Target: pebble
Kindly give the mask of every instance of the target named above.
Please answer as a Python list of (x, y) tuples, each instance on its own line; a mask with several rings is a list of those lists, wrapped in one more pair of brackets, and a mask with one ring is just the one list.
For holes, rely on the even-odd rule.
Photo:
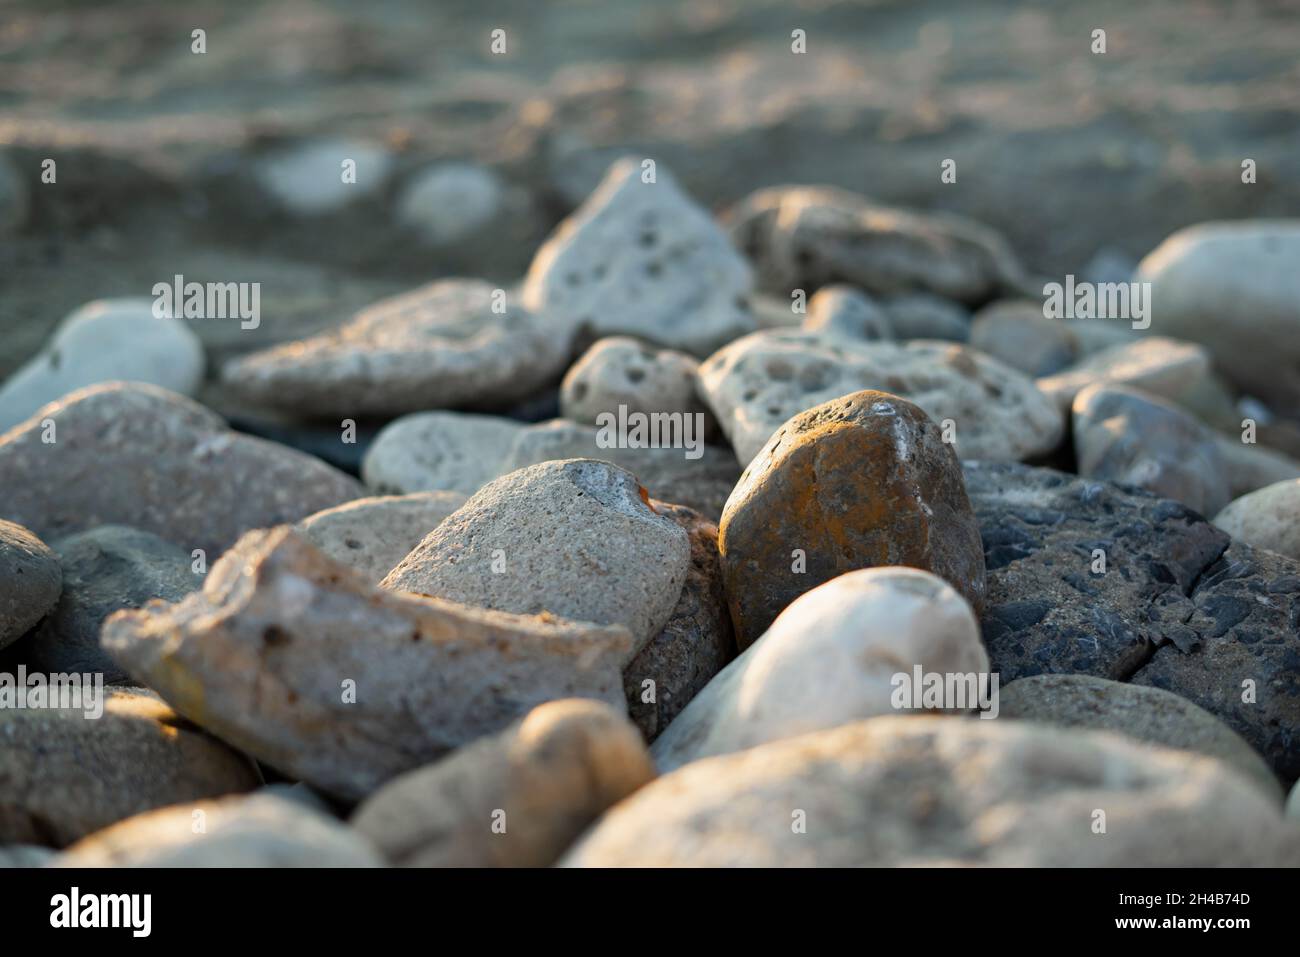
[(1209, 374), (1209, 354), (1204, 348), (1192, 343), (1151, 335), (1125, 345), (1112, 346), (1092, 354), (1065, 370), (1036, 380), (1038, 388), (1067, 411), (1080, 391), (1092, 385), (1132, 386), (1158, 397), (1175, 398), (1197, 380)]
[(398, 494), (426, 491), (452, 491), (470, 495), (502, 474), (506, 458), (515, 438), (524, 426), (514, 420), (479, 414), (439, 411), (406, 415), (391, 422), (376, 436), (364, 458), (361, 473), (364, 483), (376, 492)]
[(916, 666), (925, 673), (986, 674), (989, 669), (976, 618), (968, 603), (941, 579), (917, 568), (864, 568), (838, 576), (795, 599), (758, 640), (704, 688), (656, 741), (652, 753), (662, 774), (689, 762), (875, 716), (896, 713), (894, 676), (904, 672), (910, 679)]
[(266, 788), (250, 794), (180, 804), (136, 815), (88, 836), (64, 850), (49, 866), (64, 868), (137, 867), (158, 868), (327, 868), (380, 867), (383, 863), (365, 838), (328, 815)]
[(104, 689), (102, 716), (90, 720), (84, 707), (0, 708), (0, 777), (4, 814), (0, 814), (0, 843), (17, 842), (61, 847), (125, 818), (153, 808), (253, 789), (260, 781), (255, 767), (243, 756), (182, 719), (152, 694), (134, 689)]
[(652, 508), (687, 531), (690, 544), (690, 563), (680, 596), (666, 625), (623, 670), (624, 686), (629, 715), (647, 741), (652, 741), (736, 655), (736, 644), (727, 606), (717, 542), (718, 526), (697, 512), (682, 506), (652, 501)]
[(1088, 675), (1058, 675), (1046, 674), (1018, 679), (1002, 687), (999, 698), (1001, 718), (1030, 720), (1062, 727), (1116, 732), (1150, 745), (1199, 753), (1226, 762), (1244, 779), (1257, 784), (1270, 799), (1280, 804), (1283, 796), (1277, 778), (1256, 751), (1222, 721), (1184, 698), (1157, 688), (1119, 682)]
[(619, 336), (600, 339), (571, 366), (561, 385), (560, 408), (564, 418), (587, 425), (601, 425), (600, 415), (607, 413), (618, 414), (620, 407), (625, 407), (628, 413), (675, 413), (704, 416), (701, 434), (711, 437), (718, 431), (712, 414), (696, 395), (696, 376), (698, 361), (685, 353), (651, 346), (630, 337)]
[(1143, 488), (1160, 496), (1177, 500), (1204, 515), (1212, 515), (1227, 504), (1231, 497), (1226, 465), (1220, 453), (1215, 434), (1184, 410), (1133, 388), (1093, 384), (1075, 396), (1072, 411), (1074, 445), (1079, 476), (1099, 478)]
[(655, 182), (644, 182), (642, 164), (630, 159), (613, 163), (599, 187), (540, 247), (529, 269), (524, 288), (524, 305), (536, 311), (560, 311), (575, 321), (581, 333), (591, 339), (613, 335), (629, 335), (701, 357), (756, 327), (748, 300), (753, 282), (751, 270), (707, 212), (695, 204), (661, 163), (655, 169)]
[(1046, 318), (1039, 303), (1025, 300), (1004, 300), (987, 306), (975, 315), (970, 328), (970, 346), (979, 350), (1032, 377), (1051, 375), (1071, 365), (1079, 358), (1081, 351), (1077, 338), (1067, 322)]
[(107, 684), (129, 683), (128, 675), (99, 646), (100, 627), (109, 614), (122, 608), (138, 608), (154, 598), (175, 602), (202, 586), (205, 569), (197, 572), (189, 552), (150, 533), (122, 526), (106, 525), (59, 540), (53, 543), (63, 570), (63, 591), (58, 602), (34, 633), (18, 649), (28, 668), (48, 673), (102, 673)]
[(803, 329), (812, 333), (823, 333), (863, 341), (893, 340), (894, 336), (889, 316), (882, 307), (864, 293), (852, 286), (837, 284), (824, 287), (817, 292), (808, 303), (808, 313), (802, 324)]
[(1138, 267), (1137, 281), (1151, 282), (1150, 301), (1154, 304), (1153, 323), (1162, 333), (1199, 343), (1211, 352), (1215, 364), (1235, 385), (1275, 407), (1293, 409), (1300, 405), (1300, 345), (1295, 334), (1296, 304), (1300, 299), (1300, 219), (1202, 223), (1174, 233), (1143, 259)]
[(372, 583), (378, 583), (417, 546), (425, 536), (466, 502), (467, 496), (459, 492), (441, 491), (359, 499), (312, 515), (298, 523), (297, 530), (332, 560), (356, 570)]
[(894, 296), (883, 303), (893, 335), (896, 340), (935, 339), (957, 342), (966, 342), (970, 337), (971, 313), (962, 305), (939, 296), (923, 293)]
[(315, 512), (363, 496), (364, 488), (350, 477), (309, 456), (267, 441), (229, 431), (219, 417), (189, 399), (153, 386), (135, 383), (111, 383), (80, 390), (67, 396), (37, 419), (0, 437), (0, 488), (5, 489), (0, 517), (23, 524), (48, 541), (107, 524), (125, 525), (152, 533), (189, 551), (203, 549), (210, 563), (246, 530), (290, 522)]
[(937, 423), (952, 419), (956, 450), (963, 458), (1018, 459), (1049, 453), (1060, 443), (1064, 430), (1063, 416), (1026, 376), (981, 353), (956, 344), (933, 342), (857, 342), (799, 331), (767, 331), (741, 338), (707, 359), (699, 369), (700, 392), (715, 414), (742, 464), (748, 463), (790, 417), (829, 400), (866, 388), (888, 392), (914, 402)]
[(917, 406), (896, 396), (864, 390), (820, 405), (789, 420), (743, 474), (723, 512), (719, 541), (725, 585), (738, 644), (742, 650), (754, 642), (795, 598), (847, 571), (871, 566), (906, 565), (930, 571), (951, 583), (973, 607), (983, 606), (984, 564), (978, 528), (965, 491), (960, 464), (951, 447), (941, 441), (938, 427)]
[(727, 216), (735, 246), (747, 253), (768, 292), (787, 295), (795, 288), (814, 289), (833, 282), (848, 282), (874, 295), (889, 296), (923, 292), (969, 304), (982, 304), (1004, 291), (1021, 291), (1026, 273), (1003, 238), (987, 227), (957, 216), (921, 213), (882, 206), (856, 194), (833, 187), (785, 186), (758, 190), (733, 208)]
[[(568, 867), (1032, 866), (1075, 867), (1295, 866), (1300, 863), (1300, 833), (1283, 822), (1275, 803), (1222, 762), (1178, 751), (1141, 746), (1114, 734), (1043, 726), (1028, 722), (911, 716), (874, 718), (695, 762), (653, 781), (604, 815), (559, 862)], [(1106, 837), (1093, 833), (1098, 810), (1105, 812)]]
[(0, 519), (0, 649), (19, 639), (41, 620), (57, 604), (62, 588), (62, 571), (57, 554), (24, 526)]
[(431, 246), (446, 246), (474, 239), (503, 214), (506, 206), (506, 187), (492, 171), (479, 165), (463, 163), (441, 163), (420, 170), (405, 184), (397, 200), (397, 220), (419, 235)]
[(1300, 479), (1290, 479), (1264, 487), (1232, 501), (1213, 518), (1213, 524), (1228, 533), (1234, 539), (1300, 561)]
[(690, 551), (687, 533), (676, 524), (651, 510), (646, 494), (632, 474), (606, 462), (582, 459), (546, 462), (508, 474), (479, 490), (465, 505), (435, 528), (380, 584), (387, 590), (420, 594), (516, 614), (550, 613), (578, 621), (625, 626), (633, 637), (636, 651), (662, 630), (679, 598), (689, 565)]
[[(321, 139), (286, 145), (261, 158), (254, 166), (253, 175), (258, 186), (288, 212), (302, 216), (319, 216), (338, 212), (354, 202), (374, 194), (383, 187), (392, 169), (393, 157), (388, 151), (376, 145), (359, 141), (342, 139)], [(345, 160), (356, 163), (352, 182), (345, 182)]]
[(351, 827), (371, 841), (391, 865), (411, 867), (548, 867), (608, 808), (639, 789), (656, 775), (640, 735), (625, 717), (601, 702), (571, 699), (543, 703), (501, 733), (470, 744), (440, 762), (399, 776), (366, 800), (351, 817)]
[(530, 395), (561, 375), (570, 356), (571, 334), (563, 323), (522, 308), (516, 296), (481, 280), (448, 278), (370, 305), (335, 331), (283, 344), (232, 360), (223, 367), (223, 381), (237, 399), (258, 405), (316, 416), (396, 415), (435, 408), (506, 405)]
[(331, 560), (290, 529), (250, 532), (211, 569), (203, 590), (174, 605), (157, 604), (112, 615), (103, 629), (101, 643), (132, 675), (154, 687), (179, 711), (282, 773), (344, 800), (360, 800), (397, 774), (419, 767), (484, 734), (494, 733), (544, 700), (591, 696), (625, 711), (620, 671), (634, 650), (627, 630), (566, 621), (552, 615), (525, 617), (376, 589), (358, 574)]
[(203, 379), (205, 361), (203, 347), (198, 337), (177, 319), (154, 317), (152, 300), (145, 298), (102, 299), (82, 306), (61, 322), (44, 348), (0, 386), (0, 434), (29, 418), (44, 406), (82, 387), (110, 381), (147, 382), (184, 395), (194, 395)]

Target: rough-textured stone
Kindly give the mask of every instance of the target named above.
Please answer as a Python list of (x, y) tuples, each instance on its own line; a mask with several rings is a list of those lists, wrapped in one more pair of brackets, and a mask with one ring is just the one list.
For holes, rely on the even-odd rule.
[(516, 298), (481, 280), (455, 279), (439, 281), (367, 307), (338, 329), (311, 338), (282, 344), (228, 363), (223, 370), (223, 381), (239, 398), (256, 404), (314, 415), (395, 415), (439, 407), (498, 406), (523, 398), (560, 375), (570, 355), (571, 336), (564, 324), (522, 308)]
[(1183, 697), (1152, 687), (1118, 682), (1087, 675), (1039, 675), (1018, 679), (1000, 689), (1000, 717), (1007, 719), (1023, 719), (1065, 727), (1116, 732), (1151, 745), (1195, 752), (1220, 759), (1233, 767), (1243, 778), (1258, 784), (1266, 795), (1280, 803), (1282, 794), (1277, 778), (1256, 751), (1223, 722)]
[(155, 317), (151, 298), (98, 300), (82, 306), (61, 322), (44, 348), (0, 386), (0, 434), (29, 417), (42, 407), (77, 389), (108, 381), (133, 381), (150, 383), (182, 394), (193, 395), (202, 379), (205, 363), (203, 347), (197, 336), (176, 319)]
[(82, 707), (28, 709), (0, 708), (0, 842), (25, 842), (60, 847), (131, 815), (165, 805), (249, 790), (260, 780), (250, 761), (180, 718), (153, 695), (133, 690), (105, 689), (102, 717), (91, 719)]
[(608, 463), (591, 460), (564, 460), (544, 463), (513, 472), (487, 485), (430, 533), (380, 584), (386, 589), (420, 594), (518, 614), (552, 613), (576, 620), (627, 626), (638, 650), (664, 627), (681, 593), (689, 563), (689, 537), (678, 525), (652, 511), (634, 475)]
[(624, 715), (594, 701), (565, 700), (544, 703), (500, 734), (474, 742), (439, 763), (399, 776), (363, 803), (350, 820), (353, 827), (373, 842), (392, 865), (420, 867), (545, 867), (551, 865), (602, 812), (653, 779), (655, 771), (644, 744)]
[(1053, 374), (1073, 364), (1082, 353), (1075, 334), (1067, 322), (1045, 317), (1041, 303), (1029, 300), (1007, 300), (991, 304), (975, 315), (970, 328), (970, 346), (979, 350), (1030, 376), (1039, 377)]
[(360, 499), (311, 515), (298, 524), (297, 530), (331, 559), (356, 570), (369, 581), (378, 583), (436, 526), (465, 503), (467, 497), (459, 492), (442, 491)]
[(756, 328), (748, 300), (752, 284), (751, 270), (707, 212), (694, 204), (660, 163), (653, 182), (644, 182), (641, 164), (624, 159), (614, 164), (597, 190), (543, 243), (530, 267), (524, 289), (524, 302), (530, 309), (562, 312), (576, 321), (580, 334), (593, 338), (624, 334), (703, 356), (732, 339)]
[(221, 419), (189, 399), (146, 384), (111, 383), (74, 392), (0, 438), (0, 517), (25, 525), (48, 541), (105, 524), (126, 525), (150, 532), (189, 550), (202, 547), (211, 561), (247, 530), (290, 521), (364, 495), (364, 488), (352, 478), (307, 455), (226, 429)]
[(727, 214), (734, 243), (749, 256), (765, 289), (786, 294), (797, 286), (810, 290), (836, 282), (850, 283), (878, 295), (927, 292), (965, 303), (982, 304), (1002, 292), (1024, 289), (1025, 272), (1004, 240), (989, 228), (957, 216), (919, 213), (878, 205), (859, 195), (831, 187), (785, 186), (758, 190)]
[(515, 437), (524, 426), (513, 420), (492, 416), (439, 411), (404, 416), (388, 424), (374, 440), (363, 461), (362, 476), (367, 485), (378, 492), (402, 494), (424, 491), (454, 491), (469, 495), (503, 473), (503, 465)]
[(849, 570), (882, 565), (907, 565), (931, 571), (948, 581), (977, 609), (983, 604), (985, 585), (979, 531), (963, 485), (961, 467), (951, 447), (941, 440), (939, 428), (917, 406), (896, 396), (864, 390), (818, 406), (788, 421), (743, 474), (724, 510), (719, 539), (725, 585), (739, 647), (743, 649), (756, 640), (794, 598)]
[(51, 548), (21, 525), (0, 520), (0, 649), (18, 639), (37, 623), (57, 603), (62, 587), (62, 574), (58, 556)]
[[(235, 867), (318, 868), (383, 866), (381, 859), (365, 838), (335, 819), (265, 788), (250, 795), (174, 805), (134, 816), (77, 841), (51, 862), (49, 866), (79, 868), (116, 867), (188, 868)], [(194, 827), (201, 819), (202, 829)]]
[[(605, 815), (560, 862), (568, 866), (874, 866), (923, 865), (1044, 866), (1294, 866), (1300, 863), (1300, 833), (1283, 822), (1275, 803), (1221, 762), (1184, 752), (1143, 747), (1114, 734), (1060, 729), (1024, 722), (913, 716), (881, 717), (692, 763), (647, 785)], [(1107, 834), (1101, 838), (1092, 830), (1098, 809), (1106, 813)]]
[(1154, 325), (1161, 333), (1201, 343), (1210, 349), (1216, 366), (1240, 388), (1281, 408), (1293, 409), (1300, 404), (1300, 343), (1296, 335), (1300, 298), (1300, 219), (1205, 223), (1175, 232), (1140, 262), (1136, 279), (1150, 283)]
[(700, 366), (700, 392), (715, 413), (742, 464), (748, 463), (782, 424), (792, 416), (837, 397), (864, 389), (882, 390), (910, 400), (937, 422), (951, 419), (955, 425), (955, 446), (962, 457), (998, 460), (1021, 459), (1051, 451), (1059, 444), (1064, 430), (1063, 416), (1027, 377), (989, 357), (956, 344), (926, 341), (908, 343), (860, 342), (799, 331), (771, 331), (752, 334), (725, 347)]
[(1191, 383), (1209, 373), (1209, 354), (1204, 348), (1195, 344), (1157, 336), (1150, 336), (1125, 344), (1113, 346), (1094, 353), (1069, 368), (1037, 380), (1038, 388), (1065, 409), (1069, 409), (1079, 392), (1091, 385), (1131, 386), (1160, 397), (1173, 398), (1189, 387)]
[(1182, 409), (1135, 389), (1109, 385), (1088, 386), (1076, 396), (1072, 407), (1073, 435), (1078, 475), (1141, 487), (1163, 497), (1174, 499), (1205, 515), (1213, 515), (1231, 499), (1226, 465), (1220, 453), (1215, 434)]
[(563, 621), (552, 616), (524, 617), (376, 589), (353, 571), (330, 560), (290, 529), (250, 532), (212, 568), (203, 588), (180, 603), (114, 614), (105, 625), (101, 643), (129, 672), (158, 690), (177, 709), (269, 765), (340, 797), (358, 800), (395, 775), (428, 762), (481, 735), (494, 732), (539, 703), (559, 697), (594, 697), (624, 709), (620, 672), (633, 652), (627, 630)]
[(17, 648), (29, 669), (50, 673), (102, 673), (107, 684), (128, 682), (128, 676), (99, 646), (100, 629), (107, 616), (118, 609), (139, 608), (152, 598), (175, 602), (202, 586), (205, 568), (196, 572), (191, 553), (152, 534), (128, 527), (107, 525), (54, 542), (63, 570), (63, 592), (58, 602), (36, 631)]
[(1213, 518), (1213, 524), (1222, 529), (1235, 539), (1256, 547), (1273, 551), (1295, 560), (1300, 560), (1300, 479), (1292, 479), (1270, 485), (1232, 501)]
[(890, 340), (894, 338), (888, 315), (881, 306), (859, 289), (848, 285), (833, 285), (822, 288), (808, 302), (807, 315), (801, 326), (808, 332), (831, 334), (864, 341)]
[(915, 666), (925, 674), (987, 674), (989, 661), (981, 644), (978, 623), (968, 603), (940, 578), (915, 568), (870, 568), (846, 573), (802, 595), (786, 608), (768, 631), (699, 693), (656, 742), (652, 752), (662, 773), (692, 761), (870, 717), (896, 712), (893, 677), (900, 672), (912, 677)]
[(617, 414), (621, 405), (630, 413), (678, 413), (704, 416), (704, 427), (696, 434), (711, 435), (717, 430), (712, 414), (696, 396), (695, 385), (698, 362), (691, 356), (672, 350), (654, 348), (629, 337), (608, 337), (598, 341), (570, 368), (563, 381), (560, 394), (560, 409), (566, 418), (589, 425), (600, 425), (603, 413)]
[[(686, 530), (690, 540), (690, 563), (681, 594), (666, 625), (637, 655), (624, 670), (624, 687), (630, 716), (648, 741), (652, 741), (735, 656), (736, 646), (724, 591), (717, 542), (718, 528), (692, 508), (655, 501), (651, 507)], [(646, 700), (648, 691), (653, 690), (653, 700)], [(653, 682), (652, 690), (647, 688), (645, 681)]]

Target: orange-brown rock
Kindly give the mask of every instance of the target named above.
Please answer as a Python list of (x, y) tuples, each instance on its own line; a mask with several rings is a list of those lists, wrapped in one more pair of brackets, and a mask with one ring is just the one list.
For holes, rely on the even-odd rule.
[(745, 471), (728, 500), (721, 520), (719, 541), (726, 592), (739, 646), (743, 649), (760, 637), (783, 608), (803, 593), (849, 570), (899, 564), (928, 570), (945, 579), (979, 611), (984, 597), (985, 573), (979, 528), (967, 497), (960, 464), (951, 446), (942, 441), (940, 428), (915, 405), (891, 394), (867, 390), (832, 400), (791, 418), (772, 438)]

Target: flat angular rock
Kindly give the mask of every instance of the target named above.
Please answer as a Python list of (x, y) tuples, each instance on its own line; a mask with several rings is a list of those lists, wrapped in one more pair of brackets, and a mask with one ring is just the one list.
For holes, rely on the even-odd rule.
[(736, 655), (735, 640), (724, 590), (717, 541), (718, 527), (696, 511), (683, 506), (654, 501), (651, 506), (660, 514), (681, 526), (690, 537), (690, 563), (680, 596), (666, 625), (624, 669), (624, 686), (630, 717), (648, 741), (652, 741)]
[(700, 433), (710, 435), (717, 429), (711, 413), (697, 397), (695, 389), (697, 360), (685, 353), (652, 347), (630, 337), (618, 336), (600, 339), (568, 370), (561, 387), (560, 404), (564, 417), (583, 424), (600, 425), (602, 413), (617, 414), (621, 405), (629, 412), (651, 413), (658, 412), (703, 415), (707, 425)]
[(95, 720), (83, 706), (31, 709), (0, 707), (0, 842), (23, 842), (61, 847), (124, 818), (161, 806), (250, 790), (261, 780), (254, 766), (243, 756), (182, 719), (153, 695), (136, 690), (105, 689), (102, 715)]
[(1064, 430), (1063, 416), (1027, 377), (985, 355), (956, 344), (925, 341), (907, 343), (859, 342), (799, 331), (768, 331), (747, 336), (718, 351), (699, 367), (700, 392), (715, 413), (742, 464), (749, 463), (777, 429), (792, 416), (830, 400), (865, 388), (887, 392), (914, 402), (937, 422), (953, 420), (957, 452), (963, 457), (996, 460), (1016, 460), (1050, 452), (1059, 444)]
[(1223, 722), (1185, 698), (1153, 687), (1112, 681), (1088, 675), (1039, 675), (1019, 679), (1000, 688), (1000, 718), (1022, 719), (1065, 727), (1116, 732), (1151, 745), (1199, 753), (1222, 760), (1278, 803), (1283, 797), (1277, 778), (1256, 751)]
[[(988, 663), (974, 613), (960, 595), (938, 577), (914, 568), (870, 568), (846, 573), (802, 595), (787, 607), (763, 636), (705, 687), (657, 740), (652, 751), (657, 766), (664, 774), (686, 763), (878, 715), (897, 713), (894, 676), (903, 672), (911, 680), (915, 666), (925, 673), (987, 675)], [(971, 696), (969, 707), (976, 707), (979, 698)]]
[(1256, 547), (1273, 551), (1295, 560), (1300, 560), (1300, 480), (1292, 479), (1270, 485), (1232, 501), (1213, 518), (1213, 523), (1237, 540)]
[(1209, 374), (1209, 353), (1202, 347), (1195, 344), (1158, 336), (1149, 336), (1128, 344), (1112, 346), (1090, 355), (1069, 368), (1037, 380), (1038, 388), (1065, 409), (1069, 409), (1078, 394), (1091, 385), (1131, 386), (1160, 397), (1175, 398), (1188, 388), (1189, 384)]
[(1231, 499), (1226, 466), (1214, 434), (1187, 412), (1140, 390), (1108, 385), (1092, 385), (1077, 394), (1072, 408), (1073, 438), (1079, 475), (1138, 486), (1161, 496), (1179, 501), (1204, 515), (1213, 515)]
[(43, 406), (81, 388), (108, 381), (143, 381), (184, 395), (193, 395), (202, 381), (205, 362), (203, 347), (198, 337), (177, 319), (155, 317), (152, 299), (145, 298), (96, 300), (79, 308), (62, 321), (45, 347), (0, 386), (0, 434), (28, 418)]
[[(266, 788), (253, 794), (174, 805), (134, 816), (86, 837), (64, 850), (49, 866), (63, 868), (137, 867), (160, 868), (264, 867), (294, 868), (377, 867), (383, 863), (366, 839), (337, 820)], [(202, 830), (195, 830), (196, 821), (202, 821)]]
[(100, 628), (109, 614), (122, 608), (139, 608), (153, 598), (175, 602), (202, 586), (204, 571), (196, 572), (189, 552), (150, 533), (122, 526), (107, 525), (57, 541), (55, 545), (63, 570), (63, 591), (59, 602), (33, 634), (20, 647), (21, 656), (29, 669), (50, 673), (101, 672), (108, 684), (129, 682), (129, 676), (99, 646)]
[(949, 582), (977, 609), (984, 603), (985, 573), (978, 527), (963, 484), (961, 467), (951, 447), (941, 440), (939, 429), (918, 407), (900, 397), (864, 390), (818, 406), (789, 420), (743, 474), (724, 511), (719, 540), (725, 586), (739, 648), (744, 649), (754, 642), (796, 597), (850, 570), (883, 565), (906, 565), (931, 571)]
[(377, 584), (436, 526), (465, 503), (467, 496), (457, 492), (444, 491), (359, 499), (312, 515), (298, 523), (297, 530), (331, 559), (356, 570), (368, 580)]
[(0, 649), (14, 642), (40, 621), (57, 602), (62, 589), (62, 572), (57, 554), (29, 530), (12, 522), (0, 520)]
[(499, 734), (476, 741), (436, 764), (404, 774), (371, 796), (352, 816), (351, 825), (378, 847), (390, 864), (411, 867), (549, 867), (602, 812), (653, 779), (655, 769), (638, 734), (622, 714), (598, 702), (572, 699), (545, 703)]
[(529, 309), (561, 312), (575, 321), (581, 335), (591, 339), (613, 335), (629, 335), (701, 356), (756, 327), (748, 299), (752, 285), (751, 269), (707, 212), (694, 203), (661, 164), (656, 168), (655, 182), (644, 182), (642, 165), (632, 160), (622, 160), (612, 165), (598, 189), (543, 243), (530, 267), (522, 294)]
[(788, 295), (792, 288), (815, 289), (831, 283), (849, 283), (884, 297), (922, 291), (976, 306), (1005, 291), (1023, 290), (1026, 281), (1024, 270), (1004, 240), (993, 230), (959, 216), (917, 213), (879, 205), (859, 195), (833, 187), (785, 186), (757, 190), (730, 211), (727, 217), (734, 243), (750, 258), (766, 290)]
[(355, 572), (332, 561), (290, 529), (250, 532), (211, 569), (203, 589), (175, 605), (158, 604), (112, 616), (103, 628), (102, 645), (133, 675), (157, 689), (174, 707), (267, 764), (340, 798), (358, 800), (397, 774), (418, 767), (479, 736), (496, 731), (541, 702), (561, 697), (594, 697), (624, 709), (620, 672), (633, 650), (627, 630), (565, 621), (551, 616), (517, 616), (376, 589)]
[(439, 281), (367, 307), (338, 329), (307, 339), (283, 344), (227, 363), (222, 379), (238, 398), (255, 404), (316, 416), (396, 415), (433, 408), (506, 405), (533, 392), (560, 375), (570, 356), (570, 334), (563, 325), (521, 307), (517, 298), (481, 280), (455, 279)]
[[(562, 866), (806, 867), (811, 866), (1023, 866), (1091, 867), (1196, 866), (1295, 866), (1300, 863), (1300, 832), (1283, 820), (1274, 802), (1220, 761), (1183, 752), (1150, 748), (1104, 732), (1065, 730), (1026, 722), (914, 716), (876, 718), (689, 764), (652, 782), (606, 814), (561, 861)], [(1092, 831), (1098, 809), (1106, 813), (1105, 838)]]
[(626, 626), (638, 650), (664, 627), (681, 593), (689, 563), (689, 540), (681, 527), (652, 511), (634, 476), (619, 467), (592, 459), (547, 462), (511, 473), (481, 489), (466, 504), (432, 531), (380, 584), (387, 590), (420, 594), (518, 614), (549, 613), (581, 621)]
[(23, 524), (48, 541), (106, 524), (126, 525), (150, 532), (187, 550), (202, 548), (211, 562), (246, 530), (288, 522), (364, 495), (364, 488), (350, 477), (310, 456), (226, 429), (221, 418), (182, 396), (145, 384), (111, 383), (73, 392), (0, 438), (0, 488), (5, 488), (0, 517)]
[(1300, 219), (1203, 223), (1175, 232), (1140, 262), (1136, 279), (1152, 283), (1153, 324), (1162, 333), (1203, 344), (1212, 352), (1215, 364), (1236, 386), (1280, 408), (1294, 409), (1300, 402), (1300, 346), (1296, 334), (1300, 297)]

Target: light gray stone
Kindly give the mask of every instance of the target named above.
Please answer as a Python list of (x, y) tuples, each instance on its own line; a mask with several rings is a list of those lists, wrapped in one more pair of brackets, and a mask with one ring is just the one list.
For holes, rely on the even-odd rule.
[(464, 163), (441, 163), (420, 170), (405, 184), (397, 200), (397, 215), (399, 222), (416, 232), (431, 246), (444, 246), (473, 239), (503, 213), (506, 205), (506, 187), (492, 171), (482, 166)]
[(832, 334), (863, 341), (889, 340), (894, 338), (889, 316), (880, 305), (860, 290), (848, 285), (832, 285), (821, 288), (808, 302), (808, 313), (801, 326), (808, 332)]
[(917, 339), (937, 339), (964, 343), (969, 339), (971, 315), (964, 306), (943, 297), (924, 293), (915, 293), (893, 297), (883, 303), (894, 338), (901, 341)]
[(299, 523), (296, 529), (330, 558), (357, 571), (369, 581), (377, 584), (436, 526), (465, 503), (467, 496), (459, 492), (442, 491), (360, 499), (310, 516)]
[(46, 866), (55, 856), (56, 852), (48, 848), (32, 845), (15, 844), (6, 846), (0, 846), (0, 869), (9, 868), (32, 868)]
[(1160, 397), (1172, 398), (1184, 391), (1195, 380), (1203, 377), (1209, 373), (1209, 353), (1197, 344), (1155, 336), (1138, 339), (1130, 344), (1112, 346), (1090, 355), (1069, 368), (1037, 380), (1038, 388), (1058, 403), (1062, 409), (1069, 409), (1076, 395), (1090, 385), (1131, 386)]
[(697, 397), (695, 387), (698, 362), (689, 355), (673, 350), (655, 348), (630, 337), (619, 336), (600, 339), (570, 368), (561, 385), (560, 408), (564, 417), (583, 424), (600, 425), (602, 414), (617, 414), (621, 405), (630, 413), (675, 413), (704, 416), (702, 434), (710, 435), (717, 429), (712, 414)]
[(0, 649), (17, 640), (42, 619), (57, 603), (62, 589), (62, 572), (57, 553), (23, 526), (0, 519)]
[(525, 427), (516, 421), (494, 416), (441, 411), (406, 415), (391, 422), (375, 437), (363, 461), (362, 476), (368, 486), (378, 492), (402, 494), (424, 491), (453, 491), (470, 495), (502, 473), (515, 437)]
[(1276, 552), (1300, 561), (1300, 479), (1292, 479), (1274, 484), (1250, 493), (1231, 502), (1213, 518), (1213, 524), (1225, 531), (1234, 538), (1254, 546)]
[[(338, 212), (355, 201), (374, 194), (385, 184), (394, 160), (388, 151), (377, 145), (351, 139), (325, 138), (285, 145), (260, 158), (253, 166), (253, 175), (258, 186), (289, 212), (303, 216), (316, 216)], [(345, 181), (347, 160), (355, 164), (351, 181)]]
[(1066, 322), (1044, 317), (1041, 303), (1025, 300), (998, 302), (984, 308), (975, 315), (970, 329), (970, 346), (983, 352), (1030, 376), (1038, 377), (1052, 374), (1074, 363), (1081, 353), (1076, 337)]

